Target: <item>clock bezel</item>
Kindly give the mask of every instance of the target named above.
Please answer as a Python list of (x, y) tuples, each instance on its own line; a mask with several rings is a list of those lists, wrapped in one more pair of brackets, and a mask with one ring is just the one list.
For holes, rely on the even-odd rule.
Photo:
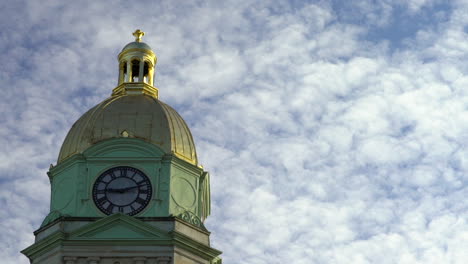
[[(126, 206), (129, 206), (136, 202), (139, 198), (145, 202), (139, 207), (127, 213), (121, 212), (127, 215), (132, 216), (139, 214), (147, 208), (151, 201), (153, 194), (153, 186), (150, 177), (146, 176), (148, 175), (140, 169), (130, 166), (122, 165), (118, 166), (115, 166), (107, 169), (103, 172), (98, 175), (95, 179), (92, 188), (92, 199), (96, 208), (102, 213), (106, 215), (111, 215), (119, 212), (119, 211), (113, 213), (112, 208), (110, 211), (103, 207), (104, 203), (108, 203), (113, 205), (113, 207), (126, 207), (124, 206), (120, 206), (115, 204), (107, 198), (107, 190), (104, 195), (106, 197), (105, 201), (101, 203), (97, 201), (103, 197), (98, 198), (98, 191), (97, 187), (100, 182), (107, 184), (104, 190), (106, 190), (108, 185), (115, 180), (122, 177), (121, 175), (106, 182), (102, 180), (113, 171), (119, 170), (121, 171), (124, 167), (127, 171), (136, 171), (144, 180), (142, 181), (146, 182), (146, 198), (140, 198), (141, 187), (138, 187), (139, 192), (134, 200)], [(132, 180), (131, 177), (125, 176), (125, 178)]]

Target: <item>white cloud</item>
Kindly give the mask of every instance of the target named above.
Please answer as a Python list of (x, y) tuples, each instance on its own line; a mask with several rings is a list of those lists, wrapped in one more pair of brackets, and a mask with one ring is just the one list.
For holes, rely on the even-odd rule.
[[(117, 53), (131, 38), (130, 32), (138, 27), (148, 32), (144, 39), (158, 54), (156, 81), (162, 100), (177, 108), (192, 128), (201, 162), (212, 175), (213, 214), (206, 223), (212, 234), (213, 246), (222, 250), (225, 263), (285, 263), (293, 259), (298, 263), (465, 263), (468, 231), (466, 196), (468, 192), (466, 170), (467, 117), (466, 38), (466, 2), (454, 3), (453, 10), (432, 10), (440, 1), (356, 1), (342, 6), (329, 3), (298, 4), (248, 1), (190, 3), (174, 2), (151, 2), (134, 5), (118, 2), (111, 9), (104, 3), (94, 1), (65, 4), (59, 1), (40, 2), (10, 3), (0, 10), (0, 21), (4, 24), (5, 34), (0, 34), (0, 45), (5, 63), (0, 64), (0, 77), (4, 82), (0, 137), (0, 169), (1, 239), (6, 246), (0, 254), (5, 263), (28, 263), (18, 252), (33, 242), (33, 233), (47, 213), (50, 193), (46, 171), (50, 163), (54, 163), (66, 132), (82, 113), (109, 95), (117, 80)], [(417, 24), (416, 36), (405, 36), (402, 46), (392, 46), (387, 37), (369, 39), (368, 31), (392, 27), (398, 14)], [(419, 25), (416, 20), (421, 11), (448, 19), (434, 19), (431, 25)], [(403, 7), (405, 13), (394, 14)]]

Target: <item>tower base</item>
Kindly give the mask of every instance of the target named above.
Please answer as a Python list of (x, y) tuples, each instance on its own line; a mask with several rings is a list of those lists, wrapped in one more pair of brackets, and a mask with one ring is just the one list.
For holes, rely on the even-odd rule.
[(35, 232), (36, 239), (34, 244), (22, 251), (30, 260), (31, 264), (177, 264), (221, 264), (220, 251), (210, 247), (209, 232), (175, 217), (141, 218), (136, 218), (121, 214), (114, 214), (104, 218), (94, 218), (62, 217), (43, 227)]

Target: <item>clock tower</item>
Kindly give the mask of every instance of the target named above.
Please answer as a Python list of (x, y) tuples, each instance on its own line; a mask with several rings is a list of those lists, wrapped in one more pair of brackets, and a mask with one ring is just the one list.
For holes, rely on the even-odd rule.
[(56, 165), (50, 167), (48, 174), (51, 185), (51, 198), (50, 211), (35, 234), (35, 243), (22, 251), (33, 264), (181, 264), (221, 264), (220, 252), (210, 246), (209, 234), (203, 223), (210, 213), (210, 175), (199, 165), (192, 135), (185, 121), (173, 108), (159, 100), (159, 90), (152, 84), (157, 57), (151, 48), (141, 40), (145, 32), (138, 30), (133, 33), (135, 41), (126, 45), (118, 56), (118, 85), (112, 91), (111, 96), (89, 110), (75, 122), (64, 140)]

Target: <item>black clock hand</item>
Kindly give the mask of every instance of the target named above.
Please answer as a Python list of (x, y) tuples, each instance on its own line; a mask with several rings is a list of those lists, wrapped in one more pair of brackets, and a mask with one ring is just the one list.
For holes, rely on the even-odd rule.
[(127, 191), (138, 187), (139, 186), (132, 186), (134, 187), (129, 187), (120, 189), (108, 188), (107, 190), (108, 192), (112, 192), (123, 193)]
[(125, 192), (124, 189), (119, 189), (110, 188), (106, 189), (107, 192), (118, 193), (123, 193)]
[(134, 187), (128, 187), (121, 190), (127, 191), (138, 187), (139, 186), (132, 186)]

